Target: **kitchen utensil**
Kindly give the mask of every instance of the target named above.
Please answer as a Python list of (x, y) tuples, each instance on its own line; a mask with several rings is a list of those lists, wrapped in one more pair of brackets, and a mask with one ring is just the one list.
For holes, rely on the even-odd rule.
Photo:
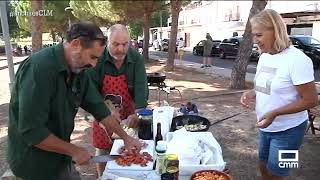
[(91, 157), (91, 161), (98, 163), (105, 163), (109, 161), (113, 161), (114, 159), (115, 158), (110, 155), (101, 155), (99, 156), (93, 156)]
[(243, 113), (241, 112), (223, 118), (215, 121), (216, 122), (210, 123), (210, 121), (208, 119), (200, 116), (194, 115), (185, 115), (177, 116), (173, 118), (170, 130), (172, 132), (179, 129), (180, 128), (176, 128), (180, 126), (191, 125), (202, 125), (206, 126), (205, 128), (197, 130), (190, 130), (188, 131), (196, 132), (207, 131), (209, 128), (211, 126), (218, 123), (231, 118), (239, 115)]
[(152, 84), (156, 84), (163, 83), (166, 78), (166, 75), (163, 73), (159, 73), (155, 72), (157, 73), (147, 73), (147, 79), (148, 83)]
[(172, 132), (179, 129), (180, 128), (176, 128), (179, 127), (187, 125), (192, 125), (199, 124), (207, 126), (205, 127), (207, 128), (197, 130), (193, 130), (193, 132), (207, 131), (209, 129), (210, 123), (208, 119), (201, 116), (193, 115), (180, 115), (182, 116), (177, 116), (172, 119), (172, 122), (170, 130)]
[[(215, 176), (208, 176), (208, 174), (212, 174), (211, 173), (216, 175), (217, 177), (217, 175), (221, 177), (220, 179), (219, 177), (219, 180), (222, 178), (222, 180), (230, 180), (232, 179), (231, 176), (224, 172), (215, 170), (203, 170), (201, 171), (196, 172), (191, 176), (190, 180), (192, 180), (196, 179), (196, 177), (200, 175), (204, 179), (214, 179), (216, 178), (212, 178)], [(217, 179), (218, 180), (218, 177)]]

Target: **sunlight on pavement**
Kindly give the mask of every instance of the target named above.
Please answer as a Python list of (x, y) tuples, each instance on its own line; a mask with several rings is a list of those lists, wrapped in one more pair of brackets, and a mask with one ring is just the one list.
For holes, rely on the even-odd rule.
[(8, 134), (7, 135), (8, 130), (8, 127), (1, 127), (0, 130), (0, 139), (1, 139), (7, 136)]

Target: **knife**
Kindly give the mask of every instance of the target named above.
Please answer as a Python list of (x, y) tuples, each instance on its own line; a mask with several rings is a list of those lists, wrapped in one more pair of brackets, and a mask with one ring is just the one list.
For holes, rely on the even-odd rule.
[(91, 157), (91, 161), (98, 163), (106, 163), (106, 162), (114, 160), (114, 157), (110, 155), (102, 155), (98, 156), (93, 156)]

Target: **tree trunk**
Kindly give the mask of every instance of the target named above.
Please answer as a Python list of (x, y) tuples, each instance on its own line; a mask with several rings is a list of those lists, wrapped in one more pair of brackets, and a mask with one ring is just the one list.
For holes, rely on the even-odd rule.
[[(40, 16), (32, 16), (31, 19), (31, 26), (32, 44), (32, 53), (39, 51), (42, 47), (42, 17)], [(30, 0), (31, 6), (31, 10), (32, 12), (36, 12), (42, 9), (42, 0), (36, 0), (38, 1)]]
[(144, 38), (143, 43), (143, 57), (145, 62), (148, 62), (149, 60), (149, 41), (150, 35), (149, 31), (150, 25), (150, 14), (145, 13), (143, 17), (143, 22), (144, 26), (143, 27), (143, 34)]
[(52, 37), (53, 42), (56, 42), (56, 32), (52, 31), (50, 33)]
[(171, 0), (170, 5), (171, 3), (171, 11), (172, 17), (171, 26), (170, 37), (168, 53), (168, 59), (166, 65), (166, 70), (169, 71), (174, 71), (174, 63), (175, 55), (176, 43), (178, 27), (178, 20), (181, 7), (181, 1), (175, 0)]
[(236, 58), (235, 63), (232, 70), (231, 77), (231, 83), (230, 87), (233, 89), (241, 89), (245, 88), (245, 79), (247, 68), (250, 58), (250, 56), (253, 44), (252, 42), (252, 38), (251, 25), (249, 20), (255, 15), (264, 9), (267, 4), (267, 0), (253, 0), (249, 15), (248, 20), (246, 24), (245, 32), (243, 38), (243, 40), (240, 45), (237, 57)]

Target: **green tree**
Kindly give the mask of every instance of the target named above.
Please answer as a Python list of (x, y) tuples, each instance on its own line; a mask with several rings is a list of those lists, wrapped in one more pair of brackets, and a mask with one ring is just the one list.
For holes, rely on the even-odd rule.
[(100, 26), (105, 26), (107, 27), (116, 22), (119, 22), (121, 18), (118, 14), (113, 11), (111, 4), (111, 2), (107, 1), (89, 1), (91, 0), (85, 1), (71, 0), (70, 2), (70, 6), (73, 10), (72, 13), (77, 19), (90, 21)]
[(128, 22), (136, 19), (140, 19), (142, 23), (143, 27), (144, 44), (143, 45), (143, 56), (145, 61), (148, 61), (149, 59), (148, 49), (149, 45), (149, 39), (150, 20), (153, 13), (162, 9), (166, 6), (167, 1), (148, 0), (150, 1), (109, 1), (112, 5), (112, 9), (117, 10), (116, 12), (121, 18), (122, 16), (121, 22), (125, 23), (123, 24), (128, 24)]
[[(13, 4), (8, 1), (6, 2), (7, 8), (6, 6), (7, 12), (7, 16), (8, 20), (9, 28), (10, 37), (14, 39), (18, 38), (22, 38), (27, 37), (31, 35), (30, 32), (24, 30), (20, 28), (17, 22), (16, 21), (16, 17), (12, 15), (10, 17), (10, 13), (14, 14), (15, 9), (13, 5)], [(0, 34), (2, 34), (2, 29), (0, 28)], [(0, 23), (0, 27), (1, 27), (1, 21)]]
[(128, 29), (130, 34), (131, 39), (138, 39), (138, 37), (143, 35), (143, 30), (141, 21), (137, 20), (135, 20), (131, 21), (128, 25)]
[(164, 10), (158, 11), (153, 13), (153, 14), (150, 20), (150, 26), (151, 28), (156, 27), (160, 27), (161, 25), (161, 23), (160, 22), (162, 18), (162, 27), (166, 27), (167, 25), (167, 21), (170, 16), (169, 12), (167, 8), (164, 8)]
[[(42, 31), (44, 32), (48, 32), (53, 36), (51, 37), (55, 40), (56, 35), (60, 36), (60, 38), (67, 28), (68, 26), (68, 18), (66, 18), (66, 15), (65, 8), (69, 6), (69, 1), (56, 1), (44, 0), (42, 4), (43, 4), (42, 8), (40, 9), (45, 10), (46, 15), (48, 16), (42, 16)], [(31, 3), (32, 1), (25, 0), (21, 0), (19, 1), (15, 1), (12, 3), (15, 8), (16, 13), (17, 12), (33, 12), (35, 11), (31, 11)], [(27, 31), (31, 31), (31, 20), (32, 16), (16, 16), (16, 20), (20, 28), (21, 28)]]
[(174, 66), (175, 52), (177, 35), (178, 27), (178, 22), (179, 14), (182, 9), (182, 7), (187, 5), (192, 1), (190, 1), (171, 0), (170, 0), (171, 16), (172, 21), (171, 24), (170, 39), (169, 43), (168, 58), (166, 65), (166, 70), (169, 71), (174, 71)]
[(240, 44), (239, 51), (234, 64), (231, 75), (231, 88), (236, 89), (241, 89), (245, 88), (245, 78), (247, 70), (248, 63), (250, 58), (250, 53), (252, 52), (247, 50), (252, 48), (252, 44), (253, 46), (252, 39), (251, 24), (249, 20), (255, 15), (264, 9), (266, 8), (267, 2), (266, 0), (255, 0), (253, 1), (252, 2), (252, 7), (251, 7), (249, 15), (244, 34), (244, 37), (242, 43)]

